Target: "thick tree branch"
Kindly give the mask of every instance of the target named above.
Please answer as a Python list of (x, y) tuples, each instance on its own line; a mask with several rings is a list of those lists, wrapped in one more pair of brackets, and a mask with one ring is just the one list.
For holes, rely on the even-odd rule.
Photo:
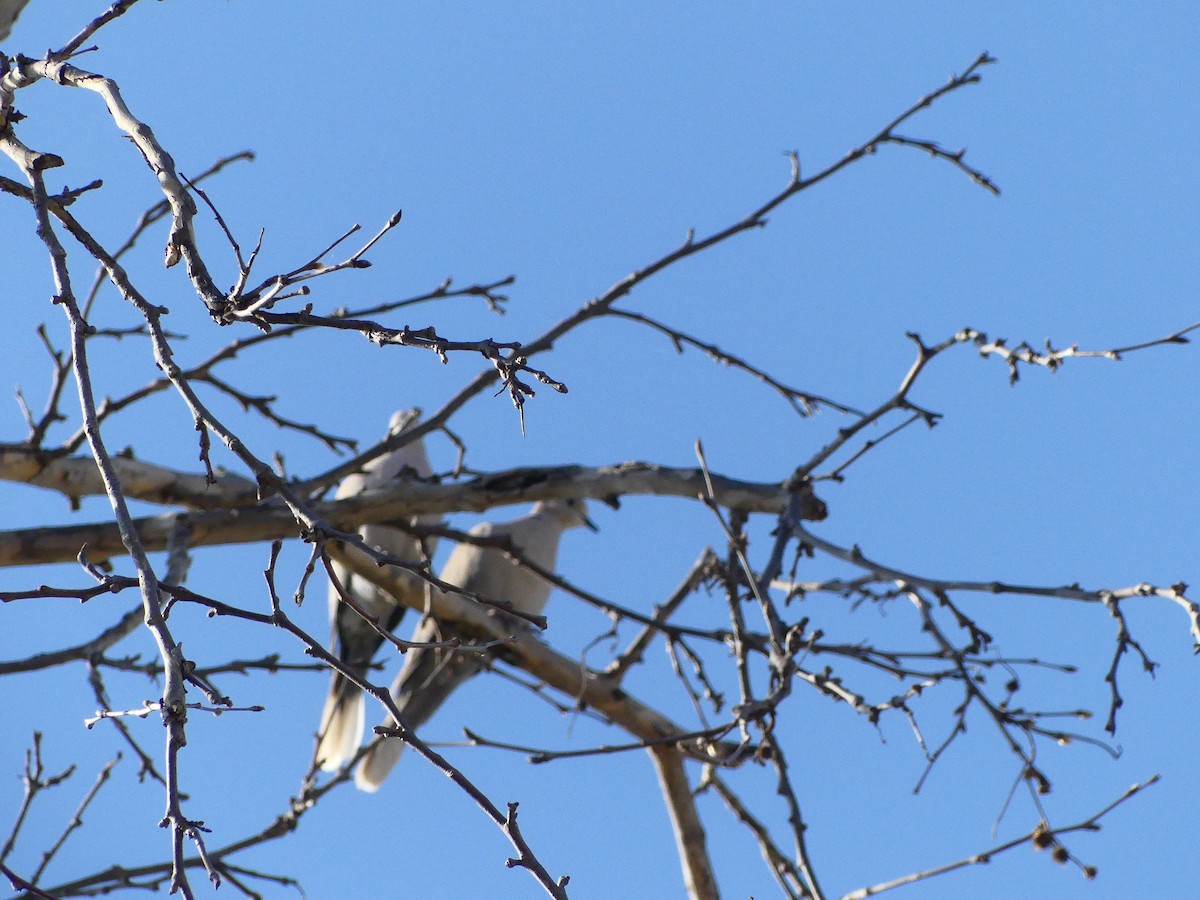
[[(456, 484), (438, 485), (404, 482), (344, 500), (311, 504), (311, 515), (335, 528), (351, 531), (365, 524), (405, 519), (415, 515), (467, 510), (480, 512), (496, 506), (554, 498), (587, 497), (610, 501), (625, 495), (693, 497), (704, 490), (703, 475), (699, 470), (669, 468), (640, 461), (599, 468), (573, 466), (515, 469)], [(191, 547), (295, 538), (300, 532), (292, 511), (277, 502), (229, 510), (210, 510), (187, 514), (170, 514), (131, 520), (142, 545), (152, 551), (163, 550), (181, 517), (192, 528)], [(0, 532), (0, 567), (72, 561), (86, 544), (89, 559), (94, 562), (125, 553), (118, 528), (110, 522)], [(722, 505), (754, 512), (776, 512), (786, 505), (790, 496), (782, 485), (739, 480), (713, 475), (714, 499)], [(810, 518), (824, 518), (824, 503), (808, 492), (804, 504)]]
[[(215, 471), (215, 481), (210, 482), (205, 475), (181, 471), (124, 456), (114, 456), (112, 462), (114, 471), (128, 497), (149, 502), (199, 509), (211, 509), (254, 502), (257, 485), (242, 476), (220, 470)], [(58, 492), (72, 500), (105, 493), (103, 483), (93, 458), (84, 456), (56, 456), (14, 445), (0, 445), (0, 480), (24, 483)]]

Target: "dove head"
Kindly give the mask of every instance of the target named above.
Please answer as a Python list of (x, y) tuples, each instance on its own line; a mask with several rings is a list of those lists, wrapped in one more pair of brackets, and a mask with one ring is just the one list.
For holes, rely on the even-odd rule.
[(400, 432), (414, 424), (420, 418), (422, 410), (418, 408), (401, 409), (393, 413), (389, 422), (388, 432), (389, 436)]
[(564, 530), (580, 527), (586, 527), (593, 531), (598, 531), (598, 526), (587, 516), (587, 501), (583, 498), (569, 498), (537, 502), (531, 513), (545, 515), (552, 518), (558, 522)]

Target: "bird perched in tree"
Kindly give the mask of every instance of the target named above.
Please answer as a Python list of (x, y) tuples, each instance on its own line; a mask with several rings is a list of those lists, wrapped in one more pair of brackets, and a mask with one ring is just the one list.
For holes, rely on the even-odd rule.
[[(315, 758), (327, 772), (339, 768), (356, 753), (361, 743), (365, 720), (363, 693), (354, 683), (335, 670), (321, 721)], [(364, 676), (384, 639), (377, 630), (342, 599), (337, 587), (331, 582), (329, 589), (329, 607), (334, 651), (341, 662), (358, 675)], [(377, 618), (380, 627), (390, 631), (398, 625), (409, 603), (422, 604), (425, 582), (415, 574), (400, 571), (398, 577), (407, 596), (398, 600), (336, 562), (331, 564), (337, 580), (362, 610)], [(339, 500), (388, 485), (398, 478), (426, 478), (432, 473), (422, 440), (416, 440), (377, 458), (343, 480), (335, 495)], [(358, 530), (365, 543), (408, 562), (418, 563), (434, 550), (435, 538), (427, 539), (423, 549), (419, 540), (399, 528), (372, 523)], [(389, 435), (399, 432), (418, 417), (416, 409), (394, 413), (389, 426)], [(414, 518), (411, 524), (434, 524), (441, 519), (435, 515)]]
[[(540, 614), (548, 601), (552, 585), (510, 558), (500, 549), (461, 543), (455, 547), (440, 576), (442, 581), (492, 600), (508, 602), (521, 613)], [(488, 662), (484, 654), (470, 650), (410, 649), (391, 692), (408, 728), (419, 729), (459, 685), (482, 670)], [(555, 569), (560, 537), (565, 530), (581, 526), (597, 529), (588, 517), (584, 499), (539, 501), (526, 516), (506, 523), (481, 523), (468, 531), (472, 537), (507, 540), (523, 558), (549, 572)], [(376, 745), (363, 758), (354, 777), (358, 788), (375, 792), (400, 757), (404, 743), (391, 738)], [(414, 642), (443, 641), (462, 636), (454, 626), (425, 616), (411, 637)], [(389, 716), (384, 724), (390, 726), (394, 724)]]

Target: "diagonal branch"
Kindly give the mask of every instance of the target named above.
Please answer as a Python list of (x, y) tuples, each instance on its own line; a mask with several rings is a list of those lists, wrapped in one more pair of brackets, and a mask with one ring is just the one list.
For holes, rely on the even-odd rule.
[[(494, 650), (504, 661), (525, 670), (567, 696), (596, 711), (633, 736), (644, 741), (656, 741), (691, 732), (630, 695), (616, 679), (581, 665), (579, 661), (556, 652), (529, 630), (513, 629), (499, 617), (489, 614), (488, 610), (459, 596), (436, 591), (431, 594), (430, 613), (439, 620), (449, 622), (476, 640), (502, 643)], [(389, 569), (379, 567), (364, 553), (355, 548), (330, 548), (330, 554), (356, 573), (399, 599), (411, 597), (411, 592), (403, 592), (401, 579)], [(701, 740), (679, 746), (682, 752), (701, 761), (713, 762), (737, 748)]]

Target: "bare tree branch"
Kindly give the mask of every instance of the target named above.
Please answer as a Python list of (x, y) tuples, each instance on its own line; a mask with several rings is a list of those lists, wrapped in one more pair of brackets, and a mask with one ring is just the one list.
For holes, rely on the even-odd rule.
[(719, 896), (715, 876), (706, 846), (706, 837), (684, 769), (682, 753), (672, 747), (656, 746), (649, 750), (659, 777), (660, 789), (670, 814), (679, 858), (683, 869), (684, 881), (690, 900), (716, 900)]
[[(605, 467), (566, 466), (509, 470), (458, 484), (438, 485), (406, 482), (344, 500), (311, 504), (309, 508), (314, 525), (319, 520), (346, 531), (364, 524), (399, 520), (415, 515), (463, 510), (480, 512), (496, 506), (554, 498), (589, 497), (606, 500), (628, 495), (692, 497), (702, 489), (703, 478), (699, 470), (678, 469), (637, 462)], [(99, 561), (124, 552), (118, 529), (108, 523), (0, 532), (0, 567), (73, 560), (85, 544), (90, 560)], [(220, 509), (185, 514), (192, 531), (192, 546), (263, 541), (297, 536), (298, 529), (292, 512), (279, 504), (269, 503), (239, 509), (235, 517)], [(780, 485), (712, 476), (717, 503), (734, 508), (768, 512), (780, 510), (790, 494)], [(164, 549), (178, 518), (177, 513), (134, 520), (133, 526), (145, 547), (152, 551)], [(804, 502), (809, 516), (823, 518), (823, 503), (810, 493)]]

